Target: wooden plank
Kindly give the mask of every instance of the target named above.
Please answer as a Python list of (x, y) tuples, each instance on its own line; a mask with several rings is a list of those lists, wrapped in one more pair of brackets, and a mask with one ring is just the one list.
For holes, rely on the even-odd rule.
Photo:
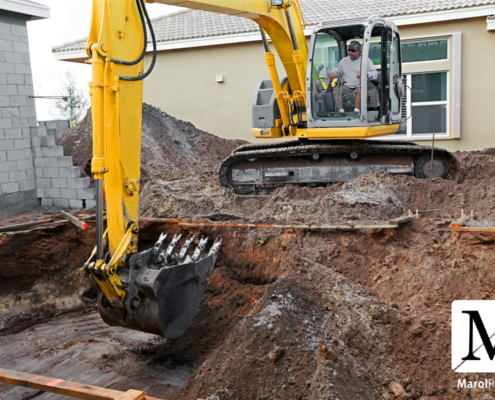
[(0, 368), (0, 381), (9, 384), (26, 387), (38, 390), (55, 393), (77, 398), (89, 400), (162, 400), (157, 398), (147, 397), (144, 392), (135, 390), (129, 390), (125, 392), (84, 384), (53, 378), (36, 375)]
[(209, 226), (214, 227), (238, 227), (257, 228), (292, 229), (298, 229), (309, 230), (313, 229), (332, 230), (372, 229), (390, 229), (397, 228), (398, 224), (392, 225), (388, 224), (362, 225), (357, 224), (355, 225), (348, 224), (338, 225), (328, 225), (324, 224), (320, 225), (312, 224), (301, 224), (297, 225), (287, 224), (263, 224), (241, 223), (217, 222), (210, 222), (198, 220), (196, 221), (173, 219), (144, 218), (139, 220), (141, 222), (159, 222), (169, 224), (182, 226), (199, 227)]
[(21, 224), (12, 225), (0, 227), (0, 232), (5, 232), (19, 230), (31, 228), (41, 225), (50, 223), (54, 221), (53, 219), (46, 219), (48, 220), (43, 220), (30, 222)]
[[(389, 223), (391, 225), (399, 225), (412, 220), (413, 219), (418, 218), (414, 215), (408, 215), (410, 216), (405, 216), (390, 220)], [(417, 216), (420, 218), (423, 216), (421, 215)]]
[(62, 217), (67, 220), (69, 221), (78, 227), (84, 230), (88, 229), (87, 228), (87, 223), (79, 220), (79, 219), (66, 212), (62, 210), (60, 212)]
[(495, 227), (469, 227), (455, 226), (451, 225), (450, 227), (452, 231), (469, 232), (495, 232)]
[(456, 220), (452, 221), (452, 222), (450, 226), (452, 228), (458, 228), (465, 224), (466, 221), (470, 219), (469, 218), (468, 216), (462, 216), (462, 217)]

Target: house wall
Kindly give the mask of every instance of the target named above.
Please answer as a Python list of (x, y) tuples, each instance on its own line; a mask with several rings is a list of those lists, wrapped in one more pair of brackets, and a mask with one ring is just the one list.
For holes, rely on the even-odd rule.
[[(256, 141), (251, 133), (251, 100), (254, 88), (259, 81), (270, 77), (264, 61), (264, 52), (261, 41), (249, 43), (165, 51), (159, 53), (155, 71), (144, 82), (144, 101), (158, 107), (178, 118), (190, 121), (199, 128), (227, 138)], [(491, 120), (492, 94), (495, 89), (495, 77), (492, 71), (495, 60), (495, 32), (488, 32), (485, 17), (436, 23), (401, 26), (400, 30), (403, 38), (458, 32), (462, 32), (462, 71), (461, 128), (460, 139), (439, 140), (435, 145), (452, 150), (469, 150), (495, 147), (495, 139)], [(220, 84), (215, 82), (215, 76), (223, 73), (225, 82)], [(279, 63), (278, 70), (283, 77), (283, 69)], [(428, 145), (430, 141), (422, 141), (417, 143)]]

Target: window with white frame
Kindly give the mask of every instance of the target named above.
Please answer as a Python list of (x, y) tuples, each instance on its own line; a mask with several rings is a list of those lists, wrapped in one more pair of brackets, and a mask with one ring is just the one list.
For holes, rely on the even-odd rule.
[[(419, 39), (403, 39), (401, 46), (403, 70), (407, 80), (406, 101), (407, 119), (407, 131), (396, 135), (416, 140), (429, 140), (434, 132), (437, 139), (459, 137), (460, 114), (453, 117), (453, 113), (460, 113), (460, 33), (443, 35), (443, 37)], [(455, 86), (456, 90), (452, 90)]]

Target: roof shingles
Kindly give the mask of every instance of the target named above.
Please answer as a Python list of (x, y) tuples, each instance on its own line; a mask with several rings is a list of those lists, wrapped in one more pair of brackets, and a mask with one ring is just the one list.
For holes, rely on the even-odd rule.
[[(327, 20), (336, 20), (373, 15), (378, 15), (384, 17), (389, 17), (466, 8), (487, 5), (495, 5), (495, 0), (323, 0), (319, 1), (309, 0), (300, 0), (301, 6), (306, 24), (310, 27)], [(257, 24), (249, 19), (197, 10), (188, 10), (158, 18), (152, 21), (158, 43), (162, 42), (254, 32), (258, 30)], [(87, 39), (82, 39), (54, 47), (52, 52), (64, 52), (84, 49)]]

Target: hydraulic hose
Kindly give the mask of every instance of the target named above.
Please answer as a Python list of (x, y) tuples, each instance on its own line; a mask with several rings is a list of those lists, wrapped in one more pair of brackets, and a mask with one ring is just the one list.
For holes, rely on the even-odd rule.
[[(119, 76), (120, 80), (129, 81), (139, 81), (144, 79), (149, 76), (154, 68), (156, 62), (157, 54), (157, 49), (156, 40), (152, 24), (145, 6), (144, 4), (144, 0), (137, 0), (141, 1), (141, 5), (149, 27), (153, 45), (153, 57), (150, 65), (147, 71), (143, 75), (139, 75), (135, 77)], [(146, 48), (143, 50), (146, 51)], [(144, 23), (143, 26), (144, 28)]]
[(138, 9), (141, 21), (142, 27), (143, 27), (144, 39), (143, 49), (141, 55), (136, 60), (132, 61), (125, 61), (117, 59), (110, 59), (110, 61), (115, 63), (118, 64), (130, 66), (138, 64), (144, 57), (146, 53), (147, 45), (147, 31), (145, 22), (142, 9), (143, 5), (141, 3), (142, 0), (136, 0), (136, 2)]

